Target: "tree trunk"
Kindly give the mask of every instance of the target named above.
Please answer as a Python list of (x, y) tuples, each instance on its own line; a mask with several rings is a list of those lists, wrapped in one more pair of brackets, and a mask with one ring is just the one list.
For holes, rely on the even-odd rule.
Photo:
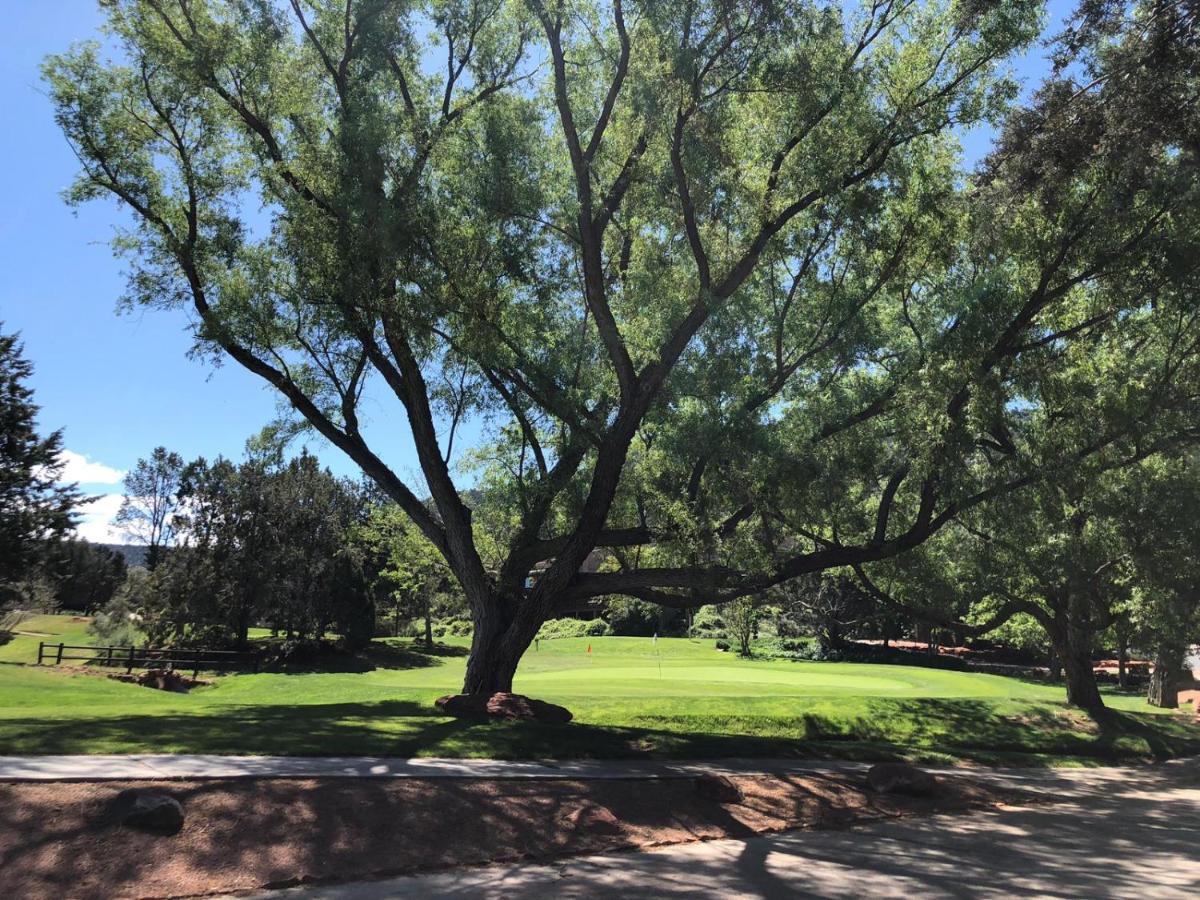
[(743, 631), (738, 635), (739, 647), (739, 655), (745, 658), (751, 657), (751, 634), (747, 631)]
[(1123, 689), (1128, 687), (1127, 663), (1128, 659), (1128, 643), (1126, 639), (1122, 637), (1119, 644), (1118, 651), (1118, 681), (1119, 687)]
[(1084, 710), (1094, 720), (1099, 722), (1111, 716), (1101, 697), (1095, 675), (1092, 656), (1095, 632), (1092, 622), (1092, 605), (1090, 596), (1084, 588), (1077, 586), (1058, 600), (1059, 614), (1051, 622), (1043, 622), (1051, 639), (1052, 646), (1065, 674), (1068, 704)]
[(1182, 667), (1184, 652), (1181, 648), (1165, 646), (1161, 646), (1156, 649), (1153, 673), (1150, 680), (1147, 698), (1150, 705), (1167, 709), (1178, 709), (1178, 675)]
[(1063, 654), (1064, 671), (1066, 676), (1067, 702), (1087, 712), (1094, 717), (1106, 715), (1107, 711), (1099, 691), (1097, 682), (1094, 674), (1090, 652), (1069, 651)]
[(531, 643), (540, 623), (506, 621), (501, 615), (502, 604), (492, 600), (484, 609), (476, 608), (473, 614), (474, 632), (462, 692), (466, 694), (492, 694), (498, 692), (511, 692), (516, 670), (525, 651)]
[(239, 612), (237, 625), (236, 646), (238, 650), (244, 652), (249, 649), (249, 642), (248, 633), (250, 625), (250, 610), (248, 606)]
[(520, 655), (512, 653), (506, 649), (500, 640), (482, 641), (474, 640), (465, 676), (462, 693), (491, 695), (497, 692), (512, 692), (513, 681), (520, 659)]
[(431, 609), (431, 604), (428, 598), (426, 598), (423, 611), (424, 619), (424, 629), (425, 643), (428, 648), (433, 646), (432, 624)]

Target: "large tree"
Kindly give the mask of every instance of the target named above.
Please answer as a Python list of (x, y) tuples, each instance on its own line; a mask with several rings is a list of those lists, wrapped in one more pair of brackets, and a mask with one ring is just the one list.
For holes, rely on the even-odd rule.
[(62, 457), (62, 432), (56, 431), (41, 437), (37, 423), (38, 406), (34, 403), (32, 390), (27, 383), (33, 371), (17, 335), (0, 332), (0, 600), (15, 583), (30, 574), (31, 567), (40, 560), (49, 546), (73, 526), (72, 510), (81, 502), (76, 486), (59, 483), (66, 462)]
[(123, 556), (109, 547), (76, 538), (55, 543), (47, 548), (42, 567), (42, 574), (59, 610), (93, 611), (107, 604), (125, 580), (127, 573), (127, 566)]
[(253, 458), (239, 465), (225, 459), (197, 460), (185, 466), (180, 493), (182, 512), (176, 517), (177, 543), (154, 572), (145, 597), (138, 600), (149, 639), (158, 644), (232, 645), (243, 650), (249, 647), (249, 628), (260, 623), (292, 639), (315, 644), (329, 631), (342, 635), (351, 646), (362, 646), (373, 636), (374, 616), (369, 574), (352, 537), (365, 523), (370, 508), (360, 485), (335, 477), (307, 452), (283, 464)]
[(1137, 501), (1133, 527), (1139, 533), (1132, 555), (1136, 575), (1129, 615), (1132, 637), (1153, 655), (1154, 667), (1148, 690), (1148, 702), (1159, 707), (1176, 708), (1188, 649), (1200, 641), (1200, 461), (1193, 452), (1176, 459), (1159, 461), (1137, 484)]
[[(795, 0), (679, 0), (642, 2), (319, 0), (114, 0), (105, 6), (120, 62), (87, 45), (46, 64), (60, 124), (82, 161), (73, 201), (113, 195), (133, 212), (135, 226), (119, 240), (134, 262), (129, 302), (191, 308), (199, 350), (228, 356), (274, 386), (309, 425), (350, 456), (411, 518), (461, 582), (476, 626), (464, 690), (505, 690), (539, 625), (563, 602), (618, 593), (677, 607), (749, 596), (805, 573), (888, 558), (920, 544), (963, 510), (1036, 479), (1046, 460), (1128, 454), (1133, 434), (1167, 440), (1183, 402), (1175, 392), (1135, 391), (1137, 403), (1101, 393), (1078, 411), (1062, 396), (1045, 409), (1077, 438), (1067, 445), (1023, 435), (1021, 414), (1042, 380), (1079, 372), (1096, 334), (1125, 347), (1155, 314), (1153, 293), (1186, 277), (1196, 227), (1195, 146), (1157, 132), (1109, 145), (1087, 130), (1110, 114), (1111, 80), (1056, 94), (1008, 128), (1050, 134), (1050, 150), (1034, 161), (1013, 138), (970, 191), (959, 168), (956, 131), (1002, 116), (1016, 91), (1002, 76), (1003, 61), (1036, 36), (1041, 4), (876, 0), (857, 9)], [(491, 511), (485, 534), (454, 478), (450, 455), (459, 423), (471, 414), (495, 423), (479, 483)], [(406, 482), (373, 443), (364, 411), (391, 395), (406, 418), (425, 484)], [(615, 571), (580, 572), (597, 546), (620, 562)]]
[[(1101, 719), (1106, 711), (1092, 668), (1100, 634), (1114, 624), (1130, 599), (1133, 546), (1139, 539), (1130, 505), (1132, 482), (1138, 473), (1137, 468), (1099, 476), (1090, 472), (1074, 473), (1010, 496), (964, 518), (938, 540), (954, 574), (945, 580), (970, 575), (958, 583), (960, 599), (977, 599), (990, 625), (1018, 612), (1030, 616), (1043, 628), (1065, 675), (1068, 702)], [(920, 593), (925, 582), (920, 577), (909, 581), (908, 594)], [(927, 557), (936, 544), (932, 543), (918, 555)], [(897, 564), (903, 570), (911, 560)]]

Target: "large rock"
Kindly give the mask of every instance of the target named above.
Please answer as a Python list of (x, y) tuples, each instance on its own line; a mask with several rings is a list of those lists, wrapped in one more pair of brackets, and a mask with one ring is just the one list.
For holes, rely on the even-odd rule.
[(925, 771), (904, 763), (887, 762), (874, 765), (867, 771), (867, 785), (873, 791), (879, 793), (925, 797), (933, 795), (936, 791), (938, 782), (935, 776)]
[(572, 832), (581, 832), (588, 835), (604, 834), (611, 835), (621, 834), (622, 830), (620, 821), (610, 809), (601, 805), (587, 804), (567, 811), (559, 816), (558, 821), (560, 827)]
[(191, 678), (169, 669), (149, 669), (135, 673), (114, 673), (107, 676), (112, 679), (155, 689), (179, 693), (187, 693), (191, 688), (210, 683)]
[(184, 820), (184, 812), (181, 804), (175, 798), (162, 793), (137, 789), (127, 789), (119, 793), (114, 801), (113, 808), (114, 818), (122, 825), (161, 835), (173, 835), (181, 830)]
[(744, 798), (743, 792), (737, 784), (728, 777), (721, 775), (708, 773), (695, 777), (694, 788), (701, 797), (722, 804), (740, 804)]
[(459, 694), (442, 696), (435, 701), (435, 705), (447, 715), (461, 717), (487, 715), (487, 705), (490, 698), (484, 694)]
[(484, 716), (495, 718), (532, 720), (555, 723), (569, 722), (573, 717), (572, 713), (563, 707), (517, 694), (498, 692), (492, 695), (472, 694), (448, 695), (437, 699), (434, 704), (446, 714), (459, 717)]

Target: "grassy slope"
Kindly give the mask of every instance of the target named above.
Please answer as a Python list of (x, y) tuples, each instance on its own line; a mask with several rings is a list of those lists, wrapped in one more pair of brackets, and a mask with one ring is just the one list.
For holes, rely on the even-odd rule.
[(96, 643), (96, 639), (87, 632), (88, 620), (82, 617), (62, 615), (37, 615), (22, 621), (17, 625), (15, 633), (7, 638), (7, 642), (0, 643), (0, 662), (36, 663), (39, 642), (50, 644), (63, 643), (69, 645), (89, 646)]
[[(1063, 706), (1061, 688), (1001, 677), (912, 667), (778, 661), (747, 661), (714, 651), (711, 641), (659, 640), (656, 650), (647, 638), (545, 640), (524, 661), (515, 689), (571, 708), (577, 720), (569, 726), (465, 722), (438, 716), (431, 700), (460, 686), (466, 643), (435, 657), (409, 651), (406, 643), (378, 649), (373, 670), (360, 672), (241, 675), (220, 678), (215, 685), (184, 695), (166, 694), (89, 675), (0, 664), (0, 753), (75, 752), (182, 752), (533, 757), (807, 755), (858, 757), (908, 756), (921, 759), (1082, 763), (1200, 753), (1200, 730), (1179, 716), (1149, 714), (1140, 697), (1110, 695), (1109, 704), (1124, 711), (1121, 730), (1104, 734)], [(17, 660), (14, 641), (0, 649), (4, 659)]]

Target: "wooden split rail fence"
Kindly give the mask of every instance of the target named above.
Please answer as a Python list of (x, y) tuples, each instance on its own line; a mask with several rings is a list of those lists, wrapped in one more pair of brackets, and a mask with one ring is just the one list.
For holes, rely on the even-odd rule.
[[(193, 669), (193, 677), (203, 670), (228, 670), (232, 668), (251, 668), (256, 674), (259, 669), (259, 657), (257, 653), (199, 648), (193, 649), (166, 648), (160, 649), (128, 647), (71, 645), (39, 642), (38, 665), (47, 664), (60, 665), (64, 661), (83, 661), (100, 665), (122, 667), (130, 674), (136, 668)], [(71, 651), (84, 651), (81, 655)]]

